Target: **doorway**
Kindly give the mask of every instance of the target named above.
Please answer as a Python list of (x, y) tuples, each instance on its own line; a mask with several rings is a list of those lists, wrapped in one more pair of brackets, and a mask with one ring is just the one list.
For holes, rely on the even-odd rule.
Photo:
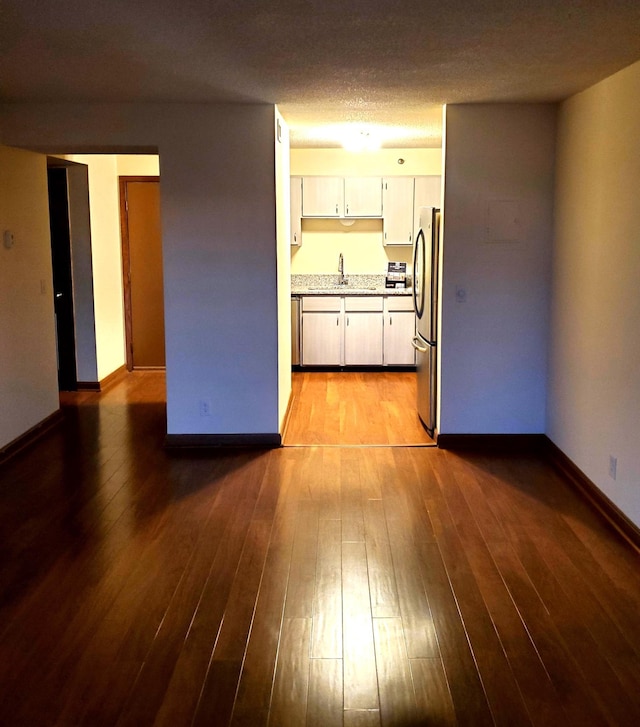
[(63, 168), (47, 168), (48, 187), (54, 302), (58, 368), (58, 386), (61, 391), (77, 391), (76, 344), (75, 335), (72, 267), (67, 170)]
[(160, 218), (160, 190), (159, 177), (144, 177), (123, 176), (119, 177), (122, 244), (123, 277), (127, 370), (165, 368), (164, 312), (161, 227)]

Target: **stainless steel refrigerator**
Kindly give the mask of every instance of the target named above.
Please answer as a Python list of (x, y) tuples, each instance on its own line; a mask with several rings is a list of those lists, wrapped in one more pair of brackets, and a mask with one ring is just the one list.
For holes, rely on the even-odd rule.
[(416, 351), (417, 381), (417, 407), (419, 416), (430, 435), (434, 436), (436, 421), (437, 387), (438, 302), (438, 274), (440, 243), (440, 209), (425, 206), (420, 211), (420, 229), (416, 237), (413, 250), (413, 298), (416, 317), (416, 334), (413, 340), (413, 345)]

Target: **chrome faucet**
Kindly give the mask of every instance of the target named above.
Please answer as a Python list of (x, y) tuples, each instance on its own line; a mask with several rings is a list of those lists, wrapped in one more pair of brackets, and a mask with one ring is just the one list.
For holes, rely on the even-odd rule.
[(338, 266), (339, 278), (338, 285), (347, 285), (347, 280), (344, 275), (344, 260), (343, 255), (341, 252), (339, 255)]

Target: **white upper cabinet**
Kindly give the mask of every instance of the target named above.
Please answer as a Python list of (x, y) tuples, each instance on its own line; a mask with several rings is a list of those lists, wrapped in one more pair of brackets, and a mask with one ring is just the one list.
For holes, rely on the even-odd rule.
[(390, 177), (383, 180), (384, 226), (383, 240), (385, 245), (411, 245), (413, 241), (414, 178), (412, 177)]
[[(341, 177), (319, 176), (301, 177), (301, 216), (320, 218), (383, 218), (383, 241), (385, 245), (412, 245), (418, 230), (421, 207), (441, 207), (441, 177), (437, 175), (415, 177), (411, 176), (373, 177)], [(294, 203), (298, 209), (294, 194), (294, 180), (300, 179), (292, 176), (292, 244), (300, 244), (293, 239), (301, 220), (293, 217)]]
[(291, 176), (290, 181), (290, 210), (291, 228), (290, 232), (291, 238), (289, 243), (293, 246), (297, 246), (301, 245), (301, 227), (302, 205), (302, 177)]
[(420, 208), (425, 207), (431, 207), (442, 208), (441, 195), (441, 178), (438, 174), (431, 176), (421, 176), (415, 178), (414, 207), (414, 234), (418, 234), (419, 226)]
[(304, 177), (302, 184), (302, 215), (306, 217), (343, 217), (344, 199), (344, 181), (342, 177)]
[(337, 177), (304, 177), (302, 184), (302, 216), (307, 217), (335, 218), (352, 217), (362, 217), (369, 218), (382, 216), (382, 179), (378, 177), (347, 178)]
[(353, 178), (349, 177), (344, 179), (344, 217), (378, 217), (382, 216), (382, 179), (379, 177), (373, 177)]

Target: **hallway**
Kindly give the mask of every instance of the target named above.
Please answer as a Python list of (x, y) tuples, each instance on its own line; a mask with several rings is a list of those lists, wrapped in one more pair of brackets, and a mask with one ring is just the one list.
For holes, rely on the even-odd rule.
[(0, 467), (0, 722), (4, 725), (167, 725), (392, 726), (443, 725), (631, 725), (640, 721), (640, 557), (616, 537), (551, 467), (535, 458), (461, 455), (429, 447), (289, 447), (268, 451), (164, 451), (164, 378), (161, 372), (133, 372), (105, 392), (64, 395), (64, 423)]

